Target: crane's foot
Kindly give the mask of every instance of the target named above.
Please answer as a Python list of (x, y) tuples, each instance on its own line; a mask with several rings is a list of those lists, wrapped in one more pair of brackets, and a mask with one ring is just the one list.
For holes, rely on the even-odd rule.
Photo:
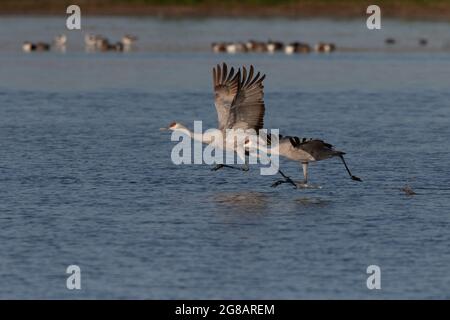
[(306, 183), (302, 182), (298, 182), (297, 185), (299, 188), (306, 189), (322, 189), (322, 186), (313, 184)]
[(294, 186), (294, 189), (297, 189), (298, 188), (296, 183), (291, 179), (288, 177), (283, 180), (279, 180), (275, 182), (270, 186), (272, 187), (276, 187), (280, 185), (281, 184), (285, 183), (289, 183)]
[(244, 164), (244, 165), (240, 167), (236, 167), (234, 168), (245, 172), (248, 171), (249, 171), (249, 167), (248, 164)]
[(242, 167), (237, 167), (229, 165), (221, 164), (219, 164), (217, 165), (210, 170), (212, 171), (216, 171), (225, 167), (228, 168), (230, 168), (242, 171), (249, 171), (249, 167), (246, 165), (245, 165)]
[(307, 182), (307, 180), (302, 180), (304, 181), (300, 181), (296, 182), (296, 185), (300, 188), (305, 188), (305, 189), (310, 187), (310, 186)]
[(275, 182), (270, 186), (274, 188), (278, 186), (283, 183), (287, 183), (286, 182), (285, 180), (279, 180)]
[(357, 181), (362, 182), (362, 179), (358, 178), (360, 177), (354, 176), (352, 174), (351, 179)]

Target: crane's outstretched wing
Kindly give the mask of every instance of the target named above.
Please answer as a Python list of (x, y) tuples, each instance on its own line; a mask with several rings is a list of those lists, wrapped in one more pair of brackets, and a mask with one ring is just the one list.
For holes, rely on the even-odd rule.
[(222, 66), (218, 65), (213, 69), (213, 79), (215, 95), (215, 105), (218, 116), (218, 128), (221, 130), (229, 128), (240, 129), (254, 129), (259, 131), (263, 126), (265, 108), (263, 98), (263, 81), (266, 75), (260, 76), (259, 72), (254, 77), (254, 69), (251, 65), (249, 73), (244, 66), (241, 78), (241, 69), (235, 75), (232, 67), (229, 72), (227, 66), (224, 62)]
[(215, 95), (215, 105), (218, 117), (218, 128), (221, 130), (226, 128), (230, 114), (230, 110), (233, 102), (234, 101), (239, 89), (240, 79), (240, 70), (234, 75), (234, 68), (231, 68), (229, 74), (227, 70), (227, 65), (223, 62), (223, 66), (217, 65), (217, 67), (213, 69), (213, 83)]
[(263, 128), (265, 107), (263, 99), (264, 94), (263, 91), (263, 81), (266, 75), (260, 76), (259, 72), (253, 77), (254, 73), (254, 69), (251, 65), (248, 75), (246, 68), (243, 67), (242, 79), (238, 84), (238, 88), (237, 93), (232, 103), (227, 121), (226, 128), (241, 129), (254, 129), (257, 131), (262, 128)]

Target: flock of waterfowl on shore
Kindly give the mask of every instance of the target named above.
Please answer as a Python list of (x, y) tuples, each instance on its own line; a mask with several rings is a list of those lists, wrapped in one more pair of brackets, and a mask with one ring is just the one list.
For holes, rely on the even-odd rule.
[[(34, 43), (27, 41), (25, 41), (22, 46), (23, 51), (27, 52), (36, 51), (48, 51), (52, 48), (52, 44), (44, 42), (40, 42)], [(67, 42), (67, 38), (66, 35), (62, 34), (57, 36), (56, 36), (53, 41), (53, 45), (58, 49), (60, 50), (64, 50)]]
[(120, 41), (114, 42), (110, 42), (105, 36), (99, 35), (87, 34), (84, 39), (86, 48), (89, 51), (101, 51), (99, 52), (115, 51), (119, 52), (126, 51), (130, 51), (132, 47), (137, 40), (137, 36), (127, 35), (123, 36)]
[[(124, 35), (120, 41), (115, 42), (111, 42), (107, 37), (101, 35), (85, 34), (84, 40), (86, 51), (90, 52), (97, 51), (102, 52), (113, 51), (115, 52), (130, 51), (134, 45), (138, 38), (132, 35)], [(50, 51), (52, 47), (60, 51), (65, 51), (67, 42), (67, 35), (62, 34), (55, 37), (52, 43), (40, 42), (33, 43), (28, 41), (24, 42), (22, 46), (22, 50), (26, 52), (31, 52), (35, 51), (39, 52)]]
[[(214, 42), (211, 44), (211, 48), (214, 53), (227, 53), (231, 54), (240, 53), (274, 53), (279, 52), (287, 54), (304, 54), (312, 52), (323, 53), (330, 53), (336, 51), (336, 46), (334, 43), (324, 42), (319, 42), (313, 46), (307, 43), (301, 42), (296, 42), (284, 43), (280, 41), (275, 41), (269, 40), (268, 42), (252, 40), (245, 41), (227, 42)], [(397, 44), (397, 39), (389, 37), (384, 40), (385, 45), (390, 46)], [(424, 47), (428, 45), (428, 39), (424, 38), (418, 38), (417, 43), (420, 47)]]
[[(231, 54), (240, 53), (274, 53), (281, 52), (289, 55), (294, 54), (306, 54), (311, 52), (324, 53), (330, 53), (336, 51), (336, 44), (328, 42), (319, 42), (313, 46), (307, 43), (295, 41), (297, 42), (284, 43), (280, 41), (263, 41), (249, 40), (245, 42), (241, 41), (233, 42), (215, 42), (211, 44), (211, 48), (214, 53), (227, 53)], [(86, 34), (84, 37), (85, 48), (87, 52), (116, 52), (131, 51), (138, 39), (136, 36), (126, 34), (118, 41), (110, 41), (106, 36), (91, 34)], [(52, 43), (44, 42), (31, 42), (27, 41), (23, 43), (22, 48), (24, 52), (40, 52), (49, 51), (53, 48), (59, 51), (66, 52), (67, 36), (62, 34), (55, 37)], [(385, 38), (385, 45), (390, 46), (397, 44), (396, 38)], [(418, 38), (418, 45), (424, 47), (428, 45), (428, 40), (425, 38)]]
[[(424, 47), (428, 45), (428, 39), (424, 38), (419, 38), (417, 41), (418, 45)], [(385, 39), (385, 44), (388, 45), (393, 45), (397, 43), (397, 40), (393, 38), (390, 37)]]
[(293, 42), (286, 44), (282, 42), (270, 40), (266, 42), (253, 40), (249, 40), (245, 42), (215, 42), (211, 44), (212, 51), (216, 53), (245, 53), (249, 52), (263, 53), (268, 52), (266, 53), (284, 52), (285, 54), (304, 53), (309, 53), (313, 51), (321, 53), (329, 53), (336, 50), (336, 45), (332, 43), (319, 42), (314, 46), (301, 42)]

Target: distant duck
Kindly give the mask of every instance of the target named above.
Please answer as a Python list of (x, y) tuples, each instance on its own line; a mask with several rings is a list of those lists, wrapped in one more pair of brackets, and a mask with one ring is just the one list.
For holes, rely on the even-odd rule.
[(28, 42), (24, 42), (22, 46), (22, 50), (26, 52), (39, 51), (49, 51), (50, 49), (50, 44), (45, 43), (43, 42), (33, 43), (26, 41)]
[(42, 42), (38, 42), (37, 44), (36, 42), (36, 51), (49, 51), (50, 49), (50, 44)]
[(108, 51), (123, 52), (124, 50), (124, 44), (121, 42), (117, 42), (113, 44), (108, 41), (107, 39), (103, 39), (103, 40), (98, 42), (98, 50), (100, 50), (102, 52), (110, 52)]
[(95, 38), (95, 47), (98, 49), (104, 48), (105, 46), (108, 47), (109, 45), (109, 40), (107, 38), (100, 35), (96, 35)]
[(101, 49), (105, 44), (109, 42), (108, 39), (101, 35), (87, 34), (86, 34), (84, 38), (85, 43), (86, 47), (93, 48)]
[(294, 42), (289, 44), (284, 47), (284, 51), (286, 54), (301, 53), (308, 53), (311, 51), (311, 47), (308, 44), (299, 42)]
[(315, 50), (317, 52), (324, 53), (328, 53), (332, 52), (336, 50), (336, 48), (335, 44), (331, 43), (318, 43), (317, 45), (316, 43)]
[(67, 38), (65, 34), (63, 34), (56, 36), (54, 39), (54, 44), (57, 46), (65, 46), (67, 42)]
[(125, 46), (124, 43), (120, 42), (116, 42), (112, 47), (111, 49), (115, 51), (120, 52), (124, 51)]
[(418, 40), (420, 46), (426, 46), (428, 44), (428, 40), (425, 38), (420, 38), (419, 41)]
[(385, 40), (385, 44), (390, 45), (392, 45), (396, 43), (396, 40), (393, 38), (386, 38)]
[(130, 35), (126, 35), (122, 37), (121, 42), (123, 45), (129, 47), (133, 45), (138, 39), (136, 36)]
[(247, 52), (247, 48), (245, 44), (241, 42), (237, 42), (233, 43), (230, 43), (226, 44), (226, 52), (229, 53), (233, 54), (236, 53), (240, 53)]
[(30, 42), (26, 41), (27, 42), (24, 42), (22, 46), (22, 50), (25, 52), (29, 52), (37, 50), (36, 49), (36, 45)]
[(217, 43), (215, 42), (211, 44), (211, 48), (214, 53), (222, 53), (227, 51), (226, 44), (227, 43), (221, 42)]
[(263, 42), (259, 42), (254, 40), (248, 40), (245, 45), (247, 49), (247, 51), (252, 52), (267, 52), (267, 44)]
[(406, 195), (411, 196), (418, 194), (408, 185), (405, 185), (402, 189), (401, 187), (401, 191), (403, 191)]
[(96, 36), (92, 34), (86, 34), (84, 38), (85, 44), (86, 46), (91, 47), (95, 47), (96, 45)]
[(285, 53), (288, 54), (293, 54), (295, 51), (295, 46), (292, 42), (291, 44), (286, 45), (284, 49)]
[(103, 52), (104, 52), (108, 51), (112, 49), (112, 46), (107, 39), (97, 39), (95, 44), (95, 48)]
[(269, 40), (266, 45), (267, 50), (268, 52), (273, 53), (277, 51), (282, 51), (284, 47), (284, 44), (281, 42), (277, 42), (270, 40)]

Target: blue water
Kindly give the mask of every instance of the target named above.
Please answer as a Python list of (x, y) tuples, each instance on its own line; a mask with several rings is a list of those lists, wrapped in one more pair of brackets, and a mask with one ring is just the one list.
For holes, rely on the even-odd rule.
[[(98, 18), (89, 21), (90, 30), (112, 23), (114, 30), (134, 31), (141, 37), (139, 51), (123, 54), (88, 54), (82, 51), (82, 34), (74, 34), (73, 49), (64, 53), (26, 54), (19, 51), (23, 36), (52, 38), (59, 20), (55, 18), (1, 18), (0, 40), (7, 44), (0, 53), (0, 298), (207, 298), (449, 298), (450, 232), (449, 118), (450, 114), (450, 55), (446, 50), (338, 52), (330, 55), (291, 56), (277, 55), (214, 55), (208, 51), (209, 39), (225, 37), (222, 26), (235, 26), (231, 20), (170, 21), (149, 19)], [(310, 166), (310, 180), (323, 188), (294, 190), (287, 185), (270, 188), (276, 177), (260, 176), (257, 166), (245, 173), (226, 169), (213, 173), (207, 165), (176, 166), (172, 163), (170, 134), (157, 130), (175, 120), (192, 127), (194, 120), (204, 120), (204, 128), (217, 125), (211, 85), (211, 68), (221, 60), (235, 66), (252, 64), (265, 74), (266, 128), (280, 128), (281, 133), (321, 138), (347, 152), (347, 164), (364, 183), (351, 182), (339, 160), (331, 159)], [(316, 41), (334, 37), (349, 46), (371, 48), (355, 21), (278, 21), (275, 29), (261, 20), (242, 21), (244, 39), (262, 32), (282, 37), (284, 30), (293, 37), (293, 25)], [(392, 29), (383, 28), (384, 35), (399, 34), (404, 30), (434, 38), (436, 48), (446, 41), (445, 24), (391, 21)], [(73, 264), (81, 267), (82, 290), (66, 290), (66, 267)], [(373, 264), (381, 266), (381, 290), (366, 289), (366, 267)], [(298, 164), (282, 160), (281, 169), (297, 180), (303, 177)], [(198, 31), (187, 41), (181, 25)], [(408, 184), (418, 195), (408, 196), (400, 189)], [(156, 26), (163, 47), (154, 48)], [(165, 39), (160, 35), (167, 29), (170, 36)]]

